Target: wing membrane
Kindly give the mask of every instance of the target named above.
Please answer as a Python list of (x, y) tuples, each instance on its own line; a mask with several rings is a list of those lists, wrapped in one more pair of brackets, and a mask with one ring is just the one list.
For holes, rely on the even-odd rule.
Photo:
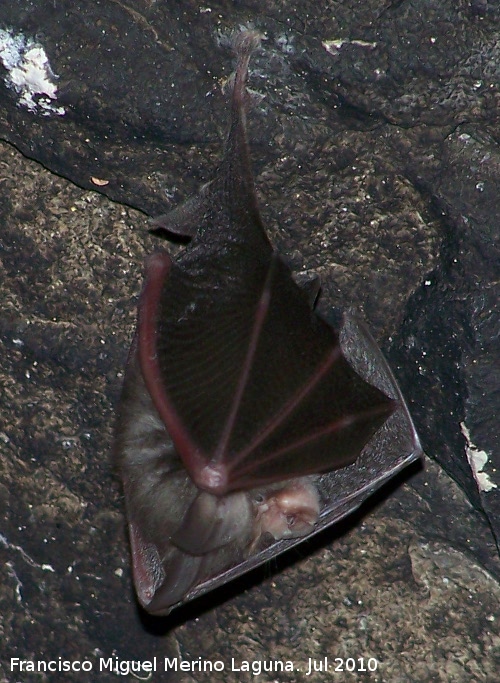
[(295, 283), (286, 265), (270, 250), (267, 259), (254, 259), (246, 249), (233, 249), (233, 276), (224, 282), (210, 270), (201, 288), (199, 271), (195, 276), (180, 262), (165, 270), (160, 283), (150, 273), (143, 296), (149, 300), (141, 309), (147, 312), (140, 323), (140, 337), (151, 350), (142, 365), (147, 388), (161, 376), (161, 392), (152, 393), (157, 408), (191, 477), (201, 488), (218, 493), (251, 488), (297, 476), (336, 469), (353, 462), (369, 439), (394, 409), (394, 402), (361, 378), (350, 366), (342, 354), (336, 332), (311, 310), (306, 296)]

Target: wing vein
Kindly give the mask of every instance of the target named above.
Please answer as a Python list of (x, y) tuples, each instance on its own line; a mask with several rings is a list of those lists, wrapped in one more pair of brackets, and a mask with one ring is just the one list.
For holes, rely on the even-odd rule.
[[(338, 419), (327, 426), (316, 430), (308, 434), (292, 443), (267, 454), (267, 456), (259, 460), (260, 464), (264, 464), (269, 461), (273, 461), (289, 452), (309, 445), (313, 442), (327, 436), (332, 433), (349, 427), (361, 419), (375, 417), (383, 413), (387, 410), (386, 405), (382, 407), (378, 406), (356, 413), (355, 416), (349, 416)], [(254, 467), (254, 463), (250, 463), (246, 466), (240, 467), (238, 473), (240, 477), (244, 475), (248, 469), (251, 471)], [(313, 461), (310, 466), (310, 473), (318, 473), (317, 465)], [(304, 462), (304, 469), (303, 473), (306, 474), (307, 465)]]
[(253, 362), (256, 352), (260, 336), (269, 307), (271, 295), (271, 284), (274, 271), (274, 266), (276, 257), (273, 253), (272, 259), (266, 277), (262, 291), (257, 303), (252, 331), (241, 373), (238, 380), (235, 391), (230, 412), (226, 421), (214, 454), (213, 462), (220, 462), (224, 457), (237, 417), (241, 404), (244, 392), (247, 385)]
[(231, 463), (233, 465), (246, 459), (250, 453), (256, 449), (272, 432), (278, 428), (301, 403), (305, 397), (309, 394), (341, 355), (341, 351), (339, 346), (335, 346), (327, 356), (323, 362), (321, 362), (313, 376), (292, 396), (282, 409), (272, 416), (266, 426), (262, 429), (248, 446), (240, 452), (237, 459)]

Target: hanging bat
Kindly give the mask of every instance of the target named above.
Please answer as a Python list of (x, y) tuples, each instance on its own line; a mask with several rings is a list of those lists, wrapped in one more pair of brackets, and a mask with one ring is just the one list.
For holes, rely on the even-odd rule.
[(137, 328), (127, 364), (116, 429), (115, 457), (123, 482), (127, 510), (135, 587), (140, 604), (152, 614), (168, 614), (171, 609), (253, 568), (351, 512), (380, 485), (421, 454), (418, 438), (393, 376), (371, 336), (355, 317), (347, 314), (339, 334), (314, 311), (311, 293), (297, 285), (288, 267), (271, 246), (260, 219), (246, 141), (246, 110), (251, 97), (245, 86), (250, 55), (260, 44), (256, 32), (243, 32), (234, 43), (238, 61), (231, 85), (230, 126), (224, 157), (214, 177), (195, 197), (155, 222), (155, 227), (192, 239), (176, 260), (161, 250), (147, 260), (145, 285), (140, 299)]

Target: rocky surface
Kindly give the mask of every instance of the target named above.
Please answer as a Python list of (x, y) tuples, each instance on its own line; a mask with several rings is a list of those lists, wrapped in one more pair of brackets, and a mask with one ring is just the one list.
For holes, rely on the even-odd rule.
[[(52, 173), (5, 144), (0, 148), (1, 350), (0, 506), (2, 681), (32, 680), (10, 671), (10, 658), (88, 660), (96, 667), (100, 657), (143, 660), (181, 656), (188, 661), (223, 661), (224, 672), (157, 672), (150, 680), (214, 681), (255, 680), (250, 672), (231, 672), (231, 661), (291, 660), (297, 668), (337, 657), (374, 657), (379, 667), (366, 680), (496, 681), (499, 662), (498, 445), (498, 179), (498, 27), (492, 3), (345, 3), (324, 15), (310, 3), (164, 4), (149, 3), (21, 2), (0, 8), (0, 136), (49, 168)], [(225, 128), (224, 99), (219, 86), (233, 68), (227, 38), (235, 28), (252, 23), (268, 37), (252, 65), (250, 86), (264, 96), (250, 116), (250, 137), (263, 215), (274, 244), (297, 272), (321, 274), (323, 309), (360, 308), (383, 347), (408, 398), (430, 462), (402, 488), (387, 490), (387, 500), (273, 566), (162, 621), (138, 613), (132, 594), (120, 488), (110, 467), (113, 414), (134, 321), (144, 257), (158, 242), (147, 233), (145, 213), (161, 213), (205, 182), (219, 157)], [(27, 56), (44, 64), (41, 45), (51, 65), (26, 88)], [(328, 680), (323, 671), (307, 677), (265, 671), (260, 680)], [(116, 680), (116, 673), (72, 674), (71, 680)], [(359, 680), (361, 673), (342, 672), (337, 680)]]

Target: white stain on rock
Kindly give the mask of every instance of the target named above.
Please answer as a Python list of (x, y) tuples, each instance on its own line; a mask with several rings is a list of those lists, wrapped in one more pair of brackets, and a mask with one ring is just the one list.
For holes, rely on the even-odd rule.
[(361, 40), (337, 39), (330, 40), (322, 41), (322, 45), (326, 50), (329, 54), (336, 55), (338, 54), (344, 45), (354, 45), (365, 48), (373, 49), (377, 47), (377, 42), (369, 42)]
[(488, 474), (484, 469), (489, 460), (488, 454), (484, 450), (480, 450), (470, 441), (470, 433), (464, 422), (460, 423), (462, 433), (467, 441), (466, 450), (466, 455), (479, 491), (483, 492), (487, 492), (497, 488), (497, 484), (493, 482)]
[(32, 112), (48, 116), (52, 114), (59, 115), (65, 115), (65, 109), (55, 104), (57, 96), (57, 87), (54, 82), (57, 77), (51, 69), (47, 55), (42, 45), (25, 36), (21, 33), (16, 34), (12, 31), (0, 29), (0, 59), (7, 72), (4, 78), (7, 87), (15, 91), (18, 97), (18, 104), (25, 107)]

